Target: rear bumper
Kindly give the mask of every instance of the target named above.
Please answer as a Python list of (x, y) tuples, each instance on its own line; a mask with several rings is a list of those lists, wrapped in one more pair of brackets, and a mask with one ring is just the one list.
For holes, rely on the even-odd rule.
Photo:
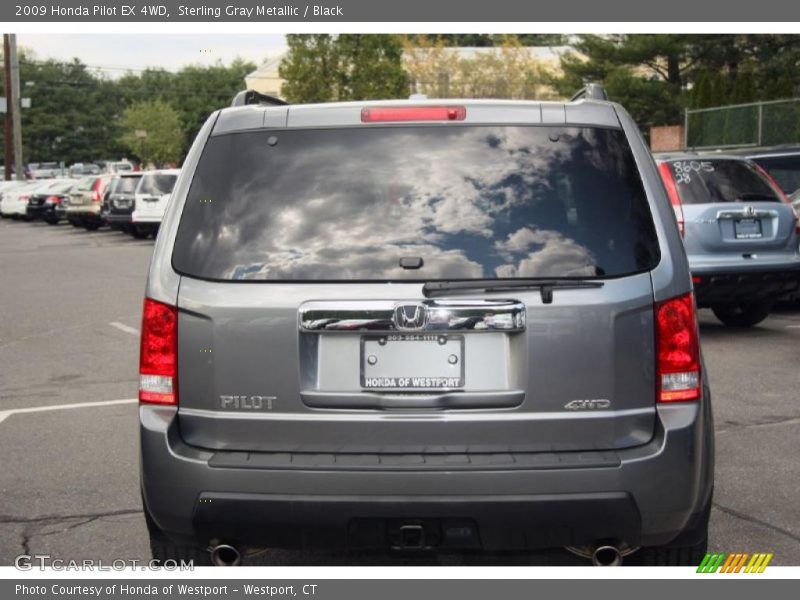
[(112, 225), (128, 225), (132, 223), (131, 213), (122, 214), (106, 213), (104, 216), (106, 222)]
[[(237, 465), (233, 452), (223, 453), (188, 446), (181, 440), (175, 408), (140, 406), (141, 438), (141, 485), (146, 506), (157, 525), (173, 538), (206, 545), (214, 538), (238, 545), (261, 547), (394, 547), (401, 526), (423, 526), (427, 545), (445, 548), (526, 549), (585, 544), (604, 539), (622, 540), (632, 546), (667, 544), (683, 531), (708, 500), (713, 484), (713, 436), (708, 391), (702, 403), (659, 407), (657, 431), (649, 444), (609, 453), (539, 453), (540, 463), (483, 466), (479, 461), (467, 468), (447, 467), (448, 456), (440, 457), (438, 468), (396, 455), (396, 466), (357, 467), (352, 455), (338, 465), (321, 467), (315, 454), (291, 460)], [(611, 460), (598, 461), (598, 454), (614, 455)], [(240, 453), (251, 458), (255, 453)]]
[(28, 205), (26, 208), (26, 214), (28, 218), (33, 219), (39, 219), (44, 217), (47, 211), (46, 206), (34, 206)]
[(800, 289), (800, 266), (791, 268), (740, 272), (731, 272), (715, 270), (692, 269), (695, 294), (699, 307), (706, 307), (725, 304), (770, 301), (777, 301), (784, 297), (796, 294)]

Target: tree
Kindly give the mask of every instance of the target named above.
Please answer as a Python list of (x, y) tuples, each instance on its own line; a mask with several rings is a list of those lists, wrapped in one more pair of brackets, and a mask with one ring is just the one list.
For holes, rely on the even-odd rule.
[(343, 34), (337, 37), (335, 45), (337, 49), (339, 70), (338, 100), (392, 99), (405, 96), (408, 91), (408, 79), (402, 65), (403, 46), (399, 37), (392, 35), (377, 35)]
[(404, 62), (413, 86), (414, 91), (437, 97), (508, 98), (514, 99), (541, 98), (546, 94), (543, 88), (545, 77), (540, 66), (516, 36), (504, 36), (501, 45), (487, 49), (473, 56), (464, 58), (453, 48), (446, 46), (446, 41), (441, 37), (432, 39), (421, 36), (404, 39), (405, 53)]
[[(155, 100), (135, 104), (123, 111), (121, 122), (121, 127), (124, 133), (121, 138), (122, 143), (145, 164), (152, 163), (159, 165), (178, 162), (181, 158), (182, 142), (182, 129), (179, 114), (163, 100)], [(141, 137), (143, 131), (146, 137)]]
[(68, 164), (115, 156), (122, 151), (118, 141), (119, 131), (116, 125), (116, 116), (119, 109), (113, 93), (114, 82), (93, 75), (80, 61), (60, 62), (52, 60), (37, 61), (30, 51), (22, 49), (20, 53), (20, 78), (23, 97), (31, 98), (31, 106), (21, 111), (23, 138), (23, 162), (63, 161)]
[(290, 34), (286, 36), (288, 51), (279, 68), (279, 75), (283, 80), (282, 93), (290, 103), (304, 103), (332, 101), (338, 97), (338, 88), (339, 56), (334, 37), (329, 34)]
[(288, 101), (297, 103), (392, 98), (405, 96), (408, 89), (407, 79), (402, 67), (402, 46), (399, 37), (391, 35), (358, 35), (346, 34), (335, 36), (324, 34), (298, 34), (287, 36), (288, 52), (279, 69), (279, 75), (285, 80), (281, 91)]

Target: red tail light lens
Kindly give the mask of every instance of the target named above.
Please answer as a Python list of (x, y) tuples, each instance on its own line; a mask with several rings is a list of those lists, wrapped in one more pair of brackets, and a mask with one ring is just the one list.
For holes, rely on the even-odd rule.
[(29, 200), (29, 195), (21, 195), (19, 198), (20, 202), (27, 203)]
[(366, 123), (373, 122), (429, 121), (463, 121), (466, 116), (466, 108), (462, 106), (440, 106), (404, 107), (364, 107), (361, 112), (361, 120)]
[(657, 357), (657, 398), (659, 402), (672, 402), (698, 400), (701, 395), (701, 383), (699, 341), (695, 307), (693, 295), (689, 293), (657, 304), (655, 309)]
[(684, 236), (685, 225), (681, 202), (676, 183), (670, 167), (670, 163), (659, 163), (659, 171), (675, 214), (681, 236)]
[(57, 205), (61, 203), (61, 199), (59, 196), (53, 195), (46, 198), (45, 203), (48, 204)]
[(139, 400), (143, 403), (168, 404), (173, 405), (177, 404), (177, 308), (146, 298), (144, 303), (141, 335)]
[(93, 191), (92, 200), (93, 202), (98, 203), (102, 201), (102, 196), (100, 192), (100, 188), (102, 180), (99, 177), (95, 182), (92, 187), (92, 193)]

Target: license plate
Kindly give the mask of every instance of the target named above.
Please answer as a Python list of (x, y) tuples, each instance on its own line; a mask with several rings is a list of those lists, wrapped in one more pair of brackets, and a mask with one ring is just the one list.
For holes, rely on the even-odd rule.
[(762, 232), (761, 221), (758, 219), (737, 219), (734, 221), (735, 235), (736, 239), (747, 239), (762, 238)]
[(417, 390), (458, 389), (464, 387), (464, 335), (412, 334), (392, 334), (380, 336), (362, 336), (361, 341), (361, 385), (363, 389), (386, 390)]

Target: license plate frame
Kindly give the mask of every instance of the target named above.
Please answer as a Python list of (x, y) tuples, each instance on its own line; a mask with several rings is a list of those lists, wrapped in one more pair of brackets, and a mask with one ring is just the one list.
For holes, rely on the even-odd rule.
[[(415, 333), (401, 334), (392, 333), (383, 335), (361, 335), (359, 364), (360, 384), (363, 391), (402, 392), (421, 392), (462, 390), (465, 386), (465, 336), (460, 334)], [(401, 373), (403, 365), (393, 367), (399, 372), (391, 373), (380, 373), (382, 367), (368, 363), (369, 355), (374, 356), (378, 363), (395, 358), (404, 351), (406, 356), (414, 356), (409, 364), (439, 360), (443, 364), (441, 374), (425, 374)], [(454, 353), (458, 359), (456, 364), (449, 363), (449, 358)]]
[(762, 221), (757, 218), (739, 218), (734, 220), (734, 231), (736, 239), (759, 239), (763, 237)]

